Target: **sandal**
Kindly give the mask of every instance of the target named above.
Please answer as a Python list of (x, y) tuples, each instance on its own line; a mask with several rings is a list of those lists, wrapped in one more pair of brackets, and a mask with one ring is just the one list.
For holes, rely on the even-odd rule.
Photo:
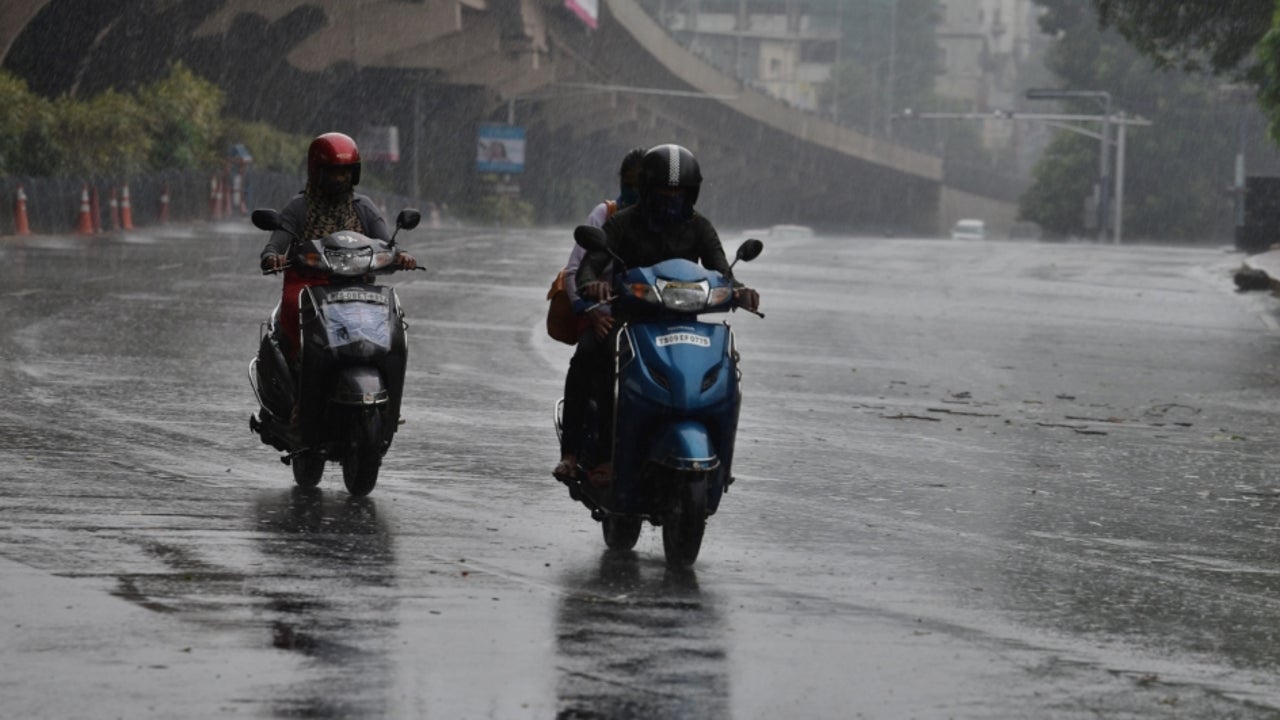
[(575, 463), (568, 460), (561, 460), (553, 470), (553, 476), (557, 479), (563, 482), (568, 482), (572, 480), (576, 473)]

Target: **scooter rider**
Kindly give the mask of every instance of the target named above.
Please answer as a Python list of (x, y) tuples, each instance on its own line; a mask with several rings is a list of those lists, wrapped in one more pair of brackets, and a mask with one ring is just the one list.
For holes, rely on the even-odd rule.
[[(641, 159), (639, 203), (616, 213), (603, 226), (609, 247), (628, 267), (649, 266), (668, 259), (681, 258), (697, 262), (732, 279), (732, 272), (718, 235), (710, 221), (694, 210), (702, 180), (699, 164), (688, 149), (673, 143), (650, 148)], [(607, 300), (613, 290), (605, 269), (613, 258), (608, 252), (597, 250), (586, 252), (576, 276), (579, 295), (598, 301)], [(601, 437), (610, 438), (612, 433), (611, 365), (596, 369), (596, 395), (602, 420)], [(737, 304), (753, 311), (758, 308), (759, 296), (755, 290), (738, 285), (734, 295)], [(593, 478), (612, 471), (607, 464), (592, 471)]]
[[(560, 480), (571, 478), (576, 471), (578, 454), (582, 443), (582, 429), (596, 369), (611, 364), (610, 345), (604, 342), (610, 335), (614, 322), (609, 306), (601, 306), (586, 312), (590, 320), (586, 329), (580, 336), (565, 379), (562, 425), (561, 458), (552, 473)], [(639, 196), (639, 165), (647, 150), (642, 147), (636, 147), (624, 156), (619, 169), (619, 194), (616, 201), (600, 203), (589, 214), (585, 224), (600, 228), (615, 213), (635, 204)], [(565, 268), (569, 276), (575, 275), (585, 254), (585, 249), (575, 244)], [(578, 312), (583, 312), (592, 303), (579, 298), (573, 282), (567, 282), (568, 293)], [(606, 266), (605, 274), (611, 272)]]
[[(299, 349), (299, 294), (305, 287), (327, 283), (327, 278), (307, 273), (289, 266), (287, 254), (295, 235), (302, 240), (319, 238), (340, 230), (350, 230), (385, 241), (390, 239), (387, 225), (379, 210), (367, 196), (355, 193), (353, 187), (359, 183), (361, 166), (359, 151), (353, 139), (343, 133), (331, 132), (317, 136), (310, 144), (307, 157), (307, 182), (304, 190), (280, 210), (284, 229), (274, 231), (261, 252), (262, 270), (284, 270), (283, 288), (276, 328), (284, 340), (290, 361), (296, 362)], [(397, 263), (402, 270), (416, 268), (416, 260), (406, 252), (398, 252)]]

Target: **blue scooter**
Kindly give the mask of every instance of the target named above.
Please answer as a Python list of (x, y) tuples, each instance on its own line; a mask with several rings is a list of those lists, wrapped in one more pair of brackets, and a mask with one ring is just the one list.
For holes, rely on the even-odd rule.
[[(573, 478), (563, 479), (573, 499), (581, 501), (601, 524), (605, 541), (610, 548), (631, 550), (637, 542), (644, 520), (662, 528), (665, 559), (669, 565), (688, 566), (696, 562), (708, 517), (716, 512), (722, 495), (734, 481), (731, 470), (741, 397), (737, 350), (730, 326), (698, 321), (699, 314), (731, 311), (736, 307), (732, 283), (720, 273), (684, 259), (670, 259), (648, 267), (628, 268), (615, 279), (615, 296), (610, 300), (616, 316), (626, 319), (616, 332), (613, 437), (597, 437), (597, 414), (594, 402), (587, 414), (582, 460)], [(613, 475), (606, 487), (593, 486), (586, 471), (601, 456), (604, 443), (611, 443)], [(587, 249), (610, 252), (603, 232), (599, 228), (580, 226), (574, 231), (575, 242)], [(738, 248), (734, 262), (754, 260), (764, 248), (760, 240), (748, 239)], [(562, 434), (562, 401), (556, 405), (555, 424), (558, 435)], [(625, 264), (615, 256), (616, 268)]]

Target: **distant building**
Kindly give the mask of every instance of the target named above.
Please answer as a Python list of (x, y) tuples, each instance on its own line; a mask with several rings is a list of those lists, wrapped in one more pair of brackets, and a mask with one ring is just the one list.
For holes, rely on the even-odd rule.
[(646, 5), (677, 39), (717, 67), (798, 108), (817, 112), (819, 88), (827, 81), (836, 58), (840, 32), (838, 27), (818, 24), (810, 13), (807, 0), (650, 0)]
[[(943, 0), (940, 4), (940, 18), (937, 33), (943, 71), (937, 78), (935, 89), (939, 96), (964, 103), (968, 111), (982, 113), (1023, 109), (1022, 93), (1026, 88), (1051, 83), (1042, 61), (1046, 47), (1051, 39), (1040, 31), (1038, 23), (1040, 11), (1031, 0)], [(1007, 148), (1021, 144), (1016, 136), (1018, 132), (1036, 131), (1022, 123), (993, 119), (983, 122), (984, 144), (990, 148)]]
[[(825, 15), (813, 13), (809, 0), (643, 0), (645, 5), (677, 39), (717, 67), (799, 108), (819, 112), (819, 89), (831, 77), (831, 66), (838, 60), (842, 29), (830, 20), (829, 6)], [(1024, 108), (1020, 99), (1025, 88), (1050, 82), (1041, 60), (1050, 39), (1038, 30), (1039, 9), (1029, 0), (939, 0), (936, 33), (942, 71), (936, 76), (935, 91), (940, 97), (956, 101), (960, 109), (983, 113)], [(1044, 129), (995, 118), (982, 122), (984, 146), (993, 149), (1016, 149), (1020, 168), (1026, 171), (1044, 143), (1026, 141), (1044, 133)], [(872, 0), (841, 0), (850, 3)]]

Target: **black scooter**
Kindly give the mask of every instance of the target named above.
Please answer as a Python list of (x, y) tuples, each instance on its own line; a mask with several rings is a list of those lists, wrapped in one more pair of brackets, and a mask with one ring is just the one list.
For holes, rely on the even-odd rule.
[[(286, 454), (280, 460), (292, 467), (296, 485), (311, 488), (320, 482), (326, 462), (341, 462), (345, 487), (352, 496), (365, 496), (374, 489), (382, 460), (398, 427), (407, 356), (406, 324), (395, 290), (374, 283), (374, 276), (397, 270), (395, 235), (387, 242), (350, 231), (340, 231), (314, 240), (293, 239), (288, 254), (289, 266), (327, 277), (328, 284), (305, 287), (299, 298), (301, 347), (296, 365), (288, 361), (283, 338), (277, 335), (277, 314), (262, 326), (258, 355), (250, 362), (249, 379), (261, 410), (250, 418), (250, 428), (263, 442)], [(257, 209), (250, 216), (255, 227), (266, 231), (287, 230), (277, 210)], [(422, 218), (417, 210), (405, 209), (396, 217), (396, 231), (415, 228)]]

